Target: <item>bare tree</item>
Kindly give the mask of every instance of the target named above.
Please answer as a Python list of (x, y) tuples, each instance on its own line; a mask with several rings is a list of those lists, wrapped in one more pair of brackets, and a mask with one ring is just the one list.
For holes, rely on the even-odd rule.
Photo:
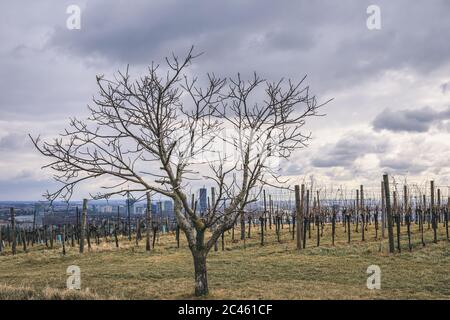
[[(62, 184), (59, 189), (46, 195), (50, 200), (59, 197), (70, 199), (75, 186), (88, 180), (105, 177), (104, 192), (92, 195), (93, 198), (107, 198), (117, 194), (155, 192), (171, 198), (174, 202), (174, 210), (178, 224), (184, 233), (193, 256), (195, 273), (195, 295), (204, 295), (208, 293), (206, 258), (209, 251), (224, 231), (231, 229), (236, 220), (249, 203), (256, 201), (263, 187), (267, 185), (277, 186), (281, 182), (276, 165), (270, 162), (287, 160), (294, 151), (305, 146), (311, 135), (300, 132), (308, 117), (317, 115), (319, 105), (304, 84), (305, 77), (298, 84), (290, 81), (269, 82), (255, 75), (248, 81), (244, 81), (239, 74), (234, 78), (219, 78), (212, 74), (207, 75), (206, 84), (200, 86), (200, 81), (185, 74), (185, 70), (197, 56), (191, 49), (183, 60), (174, 55), (166, 60), (165, 70), (152, 62), (146, 75), (135, 79), (130, 78), (128, 66), (125, 73), (119, 72), (111, 81), (102, 76), (96, 76), (99, 92), (93, 106), (89, 106), (90, 116), (84, 121), (71, 119), (69, 128), (58, 138), (50, 142), (41, 142), (39, 138), (31, 138), (37, 149), (52, 161), (43, 168), (51, 168), (55, 174), (55, 179)], [(189, 196), (194, 180), (207, 180), (216, 190), (214, 199), (206, 213), (200, 214), (190, 203)]]

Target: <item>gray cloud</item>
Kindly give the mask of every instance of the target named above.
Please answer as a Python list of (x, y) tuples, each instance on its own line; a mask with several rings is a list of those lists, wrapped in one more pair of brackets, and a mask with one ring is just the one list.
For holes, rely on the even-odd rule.
[(411, 174), (419, 174), (425, 171), (428, 167), (428, 166), (421, 164), (415, 162), (415, 159), (407, 158), (402, 158), (399, 156), (396, 158), (388, 158), (380, 160), (380, 168), (383, 168), (385, 171), (390, 169), (398, 173), (403, 173), (407, 172)]
[(8, 133), (8, 134), (0, 138), (0, 150), (5, 151), (15, 150), (20, 149), (24, 147), (31, 147), (31, 144), (27, 136), (28, 135), (16, 133)]
[(11, 201), (20, 200), (43, 200), (43, 195), (46, 190), (50, 190), (55, 188), (55, 182), (48, 180), (43, 180), (27, 179), (23, 177), (17, 179), (13, 179), (6, 181), (0, 180), (0, 201), (13, 200)]
[(418, 109), (407, 109), (394, 111), (386, 108), (376, 116), (372, 123), (374, 130), (388, 130), (396, 132), (427, 132), (433, 124), (450, 118), (450, 107), (442, 111), (438, 111), (430, 107), (425, 107)]
[(366, 133), (352, 132), (342, 137), (334, 144), (328, 144), (322, 147), (318, 155), (312, 158), (311, 162), (312, 166), (320, 168), (335, 167), (350, 167), (356, 159), (367, 154), (380, 154), (386, 152), (389, 147), (389, 142), (381, 137), (371, 133)]
[(372, 1), (343, 0), (338, 3), (332, 0), (275, 2), (267, 0), (257, 1), (198, 1), (195, 6), (189, 2), (170, 0), (145, 1), (137, 0), (131, 4), (117, 0), (77, 1), (82, 7), (81, 30), (69, 30), (65, 27), (66, 7), (74, 2), (41, 0), (39, 5), (31, 0), (25, 5), (9, 1), (2, 9), (0, 23), (0, 37), (2, 41), (0, 71), (9, 75), (0, 79), (0, 84), (6, 95), (0, 95), (0, 115), (8, 118), (45, 115), (59, 117), (81, 112), (95, 90), (95, 73), (109, 73), (132, 63), (132, 70), (144, 70), (143, 66), (154, 60), (161, 62), (163, 57), (172, 52), (183, 54), (192, 44), (205, 53), (194, 68), (199, 73), (213, 72), (223, 75), (259, 71), (265, 77), (275, 80), (280, 77), (299, 78), (308, 73), (308, 82), (315, 93), (333, 92), (371, 79), (387, 70), (407, 67), (425, 74), (450, 62), (450, 45), (443, 30), (450, 30), (450, 21), (444, 13), (450, 8), (447, 0), (411, 5), (409, 1), (378, 1), (382, 14), (382, 30), (370, 32), (366, 27), (366, 8)]
[(267, 0), (257, 1), (199, 1), (196, 6), (189, 2), (173, 1), (134, 1), (132, 6), (125, 2), (104, 0), (87, 3), (82, 16), (82, 31), (73, 33), (61, 26), (56, 29), (48, 45), (83, 56), (99, 54), (111, 60), (123, 63), (145, 64), (172, 51), (183, 52), (192, 44), (208, 54), (202, 60), (205, 65), (223, 71), (231, 70), (250, 71), (263, 69), (269, 74), (286, 76), (300, 72), (308, 73), (330, 83), (339, 80), (334, 86), (344, 85), (350, 81), (358, 81), (392, 68), (410, 67), (426, 73), (449, 61), (450, 44), (447, 40), (446, 33), (439, 30), (450, 30), (450, 21), (443, 12), (448, 12), (449, 2), (444, 0), (411, 5), (410, 1), (378, 1), (382, 14), (382, 29), (373, 33), (366, 28), (366, 8), (373, 1), (341, 1), (337, 3), (331, 0), (315, 1), (295, 1), (280, 3)]

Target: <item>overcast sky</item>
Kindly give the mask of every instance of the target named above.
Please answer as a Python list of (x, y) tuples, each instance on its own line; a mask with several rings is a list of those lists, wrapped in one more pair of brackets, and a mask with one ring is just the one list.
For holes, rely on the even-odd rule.
[[(320, 101), (335, 98), (324, 110), (328, 116), (314, 119), (307, 125), (314, 135), (309, 148), (299, 152), (283, 166), (284, 174), (298, 180), (311, 175), (324, 184), (345, 184), (350, 186), (378, 184), (384, 171), (391, 173), (401, 182), (405, 179), (421, 183), (427, 179), (435, 179), (440, 186), (450, 185), (450, 0), (419, 1), (364, 1), (358, 0), (298, 1), (209, 1), (124, 1), (114, 0), (76, 1), (4, 1), (0, 6), (0, 200), (38, 200), (46, 189), (52, 188), (51, 175), (39, 168), (46, 162), (31, 146), (27, 133), (51, 137), (64, 129), (70, 116), (86, 116), (86, 107), (96, 92), (95, 76), (102, 73), (108, 76), (130, 64), (131, 72), (141, 73), (152, 60), (159, 62), (173, 51), (181, 55), (192, 45), (204, 53), (191, 69), (201, 75), (211, 71), (226, 77), (240, 72), (245, 78), (256, 71), (269, 81), (287, 77), (298, 80), (307, 75), (307, 82)], [(367, 7), (373, 3), (381, 8), (381, 30), (369, 30), (366, 25)], [(66, 27), (68, 5), (78, 5), (81, 9), (81, 30), (71, 30)], [(98, 186), (94, 184), (76, 193), (77, 198)]]

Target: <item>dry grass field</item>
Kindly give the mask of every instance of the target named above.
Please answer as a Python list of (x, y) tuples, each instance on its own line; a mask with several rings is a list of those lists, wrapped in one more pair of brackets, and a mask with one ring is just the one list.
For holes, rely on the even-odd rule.
[[(366, 235), (366, 242), (361, 242), (360, 233), (352, 232), (352, 244), (348, 245), (341, 224), (337, 228), (337, 239), (335, 247), (331, 246), (330, 226), (327, 226), (320, 247), (316, 247), (315, 232), (311, 233), (312, 238), (308, 239), (307, 248), (299, 254), (286, 225), (282, 230), (281, 243), (277, 242), (273, 228), (268, 234), (266, 246), (260, 246), (257, 229), (252, 229), (252, 238), (232, 243), (230, 234), (226, 234), (226, 251), (211, 252), (208, 259), (208, 271), (210, 291), (209, 299), (450, 299), (450, 243), (444, 240), (444, 229), (440, 226), (439, 243), (432, 244), (432, 230), (426, 231), (427, 245), (422, 248), (417, 228), (413, 229), (413, 251), (408, 253), (406, 236), (402, 235), (402, 253), (387, 254), (387, 240), (375, 241), (373, 224)], [(120, 248), (116, 249), (113, 242), (103, 243), (82, 255), (77, 252), (77, 248), (68, 248), (67, 256), (62, 256), (60, 248), (50, 250), (37, 245), (26, 253), (20, 252), (13, 257), (7, 249), (0, 258), (0, 299), (193, 299), (193, 262), (185, 241), (177, 249), (174, 234), (163, 234), (152, 253), (146, 253), (144, 241), (138, 246), (122, 238)], [(66, 268), (71, 265), (78, 265), (81, 269), (81, 291), (66, 290)], [(366, 288), (367, 267), (373, 264), (381, 266), (381, 290), (370, 290)], [(236, 230), (236, 238), (240, 232)]]

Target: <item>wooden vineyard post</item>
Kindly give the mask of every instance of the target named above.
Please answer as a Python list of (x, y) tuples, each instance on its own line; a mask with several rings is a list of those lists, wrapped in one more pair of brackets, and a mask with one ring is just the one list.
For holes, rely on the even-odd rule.
[(140, 220), (138, 217), (136, 220), (136, 231), (135, 242), (136, 246), (139, 246), (139, 241), (141, 237), (140, 228)]
[(77, 244), (79, 244), (80, 240), (80, 227), (81, 223), (80, 219), (79, 210), (78, 206), (76, 206), (76, 223), (74, 232), (76, 232), (76, 236)]
[(394, 241), (393, 228), (392, 213), (392, 209), (390, 200), (389, 181), (388, 176), (386, 173), (384, 176), (383, 174), (384, 189), (385, 195), (386, 209), (387, 217), (388, 231), (389, 245), (389, 249), (390, 253), (394, 253)]
[(50, 227), (50, 248), (53, 249), (54, 241), (54, 228), (53, 223)]
[(225, 249), (225, 242), (224, 237), (224, 233), (223, 231), (221, 235), (222, 245), (222, 251), (226, 250)]
[(130, 195), (128, 191), (127, 194), (127, 223), (128, 229), (127, 227), (128, 235), (128, 240), (131, 241), (131, 209), (130, 204), (131, 206), (130, 199)]
[(375, 231), (375, 240), (378, 240), (379, 220), (378, 222), (379, 214), (379, 209), (378, 204), (375, 209), (374, 215)]
[[(295, 240), (295, 230), (296, 216), (296, 212), (294, 211), (293, 210), (291, 215), (290, 217), (287, 213), (286, 216), (286, 222), (288, 225), (288, 232), (291, 233), (292, 240)], [(291, 227), (291, 221), (292, 223), (292, 230)]]
[(245, 240), (245, 223), (244, 216), (244, 212), (243, 208), (240, 212), (240, 234), (241, 232), (240, 238), (241, 240)]
[(32, 236), (32, 245), (33, 247), (35, 242), (36, 238), (35, 240), (36, 228), (36, 215), (37, 211), (35, 208), (33, 211), (33, 222), (32, 233), (33, 231)]
[(151, 251), (151, 243), (150, 236), (151, 238), (152, 220), (151, 200), (151, 196), (150, 192), (147, 192), (146, 195), (147, 202), (146, 207), (146, 250), (147, 252)]
[(332, 246), (336, 245), (335, 244), (335, 238), (336, 222), (336, 208), (334, 204), (333, 203), (332, 212)]
[[(213, 205), (212, 210), (215, 210), (216, 204), (216, 197), (215, 188), (213, 187), (211, 187), (211, 191), (212, 207)], [(217, 252), (218, 250), (218, 246), (217, 239), (214, 243), (214, 251)], [(179, 227), (177, 223), (178, 232), (178, 236), (179, 234)], [(179, 246), (179, 236), (178, 237), (178, 248)], [(215, 213), (215, 212), (213, 212), (212, 214), (214, 217)], [(214, 228), (217, 226), (213, 225), (213, 229)]]
[(385, 235), (386, 219), (386, 206), (384, 186), (384, 182), (382, 180), (381, 182), (381, 201), (382, 199), (381, 208), (381, 225), (382, 235), (382, 239), (385, 239)]
[(409, 251), (412, 251), (411, 236), (411, 231), (410, 227), (411, 221), (411, 208), (406, 209), (408, 210), (405, 216), (405, 221), (407, 225), (408, 244)]
[(302, 230), (303, 228), (302, 235), (303, 236), (302, 238), (303, 242), (301, 247), (306, 248), (306, 238), (308, 223), (308, 212), (309, 208), (308, 206), (309, 196), (309, 192), (307, 189), (306, 193), (306, 197), (303, 202), (303, 206), (304, 208), (303, 213)]
[(421, 230), (422, 241), (422, 245), (425, 246), (424, 235), (424, 226), (426, 214), (426, 209), (427, 211), (426, 204), (426, 196), (424, 193), (423, 198), (423, 204), (424, 202), (423, 208), (421, 214), (422, 227)]
[(292, 210), (292, 214), (290, 218), (288, 216), (288, 221), (287, 221), (289, 229), (289, 233), (291, 231), (290, 224), (290, 219), (292, 219), (292, 240), (295, 240), (296, 233), (295, 229), (296, 230), (297, 210), (293, 211)]
[(300, 189), (298, 185), (295, 185), (295, 194), (296, 212), (297, 228), (296, 232), (297, 240), (297, 250), (301, 250), (302, 246), (303, 234), (303, 228), (302, 224), (303, 220), (303, 206), (304, 188), (304, 184), (302, 184), (301, 187), (301, 192), (300, 194)]
[(363, 185), (360, 185), (360, 205), (361, 223), (362, 237), (362, 241), (365, 241), (365, 219), (364, 199), (364, 196)]
[(80, 241), (79, 252), (82, 253), (84, 252), (84, 242), (86, 234), (86, 229), (87, 209), (88, 201), (87, 199), (83, 199), (83, 204), (81, 221), (80, 236)]
[(120, 232), (121, 219), (120, 216), (120, 206), (117, 206), (117, 226), (116, 226), (119, 232)]
[(46, 247), (48, 247), (48, 237), (47, 226), (44, 226), (44, 230), (43, 231), (44, 235), (44, 239)]
[(430, 204), (431, 215), (433, 232), (434, 236), (433, 242), (436, 243), (437, 243), (437, 226), (436, 211), (434, 198), (435, 194), (434, 187), (434, 182), (433, 179), (430, 183), (430, 189), (431, 193), (430, 198), (431, 203)]
[(271, 231), (272, 227), (272, 215), (273, 205), (271, 196), (269, 193), (269, 228)]
[(264, 222), (264, 228), (266, 232), (267, 230), (267, 209), (266, 194), (265, 190), (263, 190), (263, 194), (264, 208), (264, 212), (263, 216)]
[(444, 216), (445, 228), (445, 232), (447, 240), (447, 241), (449, 240), (448, 227), (448, 216), (450, 208), (450, 194), (447, 198), (447, 206), (444, 210)]
[[(301, 201), (300, 198), (300, 189), (299, 185), (295, 185), (294, 187), (294, 191), (295, 207), (296, 208), (295, 212), (295, 220), (294, 220), (293, 221), (293, 240), (295, 237), (295, 233), (296, 233), (297, 239), (296, 246), (297, 250), (301, 250), (301, 239), (299, 242), (300, 236), (299, 238), (300, 232), (295, 231), (295, 221), (296, 220), (299, 221)], [(298, 230), (301, 228), (297, 228)]]
[(401, 234), (400, 221), (400, 211), (398, 208), (397, 196), (397, 192), (395, 191), (393, 191), (393, 201), (395, 214), (396, 226), (397, 245), (398, 252), (401, 252), (401, 247), (400, 238)]
[(62, 254), (65, 255), (66, 255), (65, 243), (66, 233), (66, 226), (64, 223), (62, 231)]
[(318, 198), (319, 194), (317, 190), (317, 204), (315, 216), (315, 224), (317, 229), (316, 238), (317, 238), (316, 243), (317, 247), (321, 246), (320, 245), (320, 221), (319, 223), (320, 215), (319, 217), (320, 213), (319, 196)]
[(264, 220), (263, 216), (261, 216), (259, 217), (260, 223), (260, 229), (261, 241), (260, 243), (262, 247), (264, 244)]
[(351, 218), (350, 211), (349, 209), (345, 209), (346, 211), (345, 217), (346, 217), (347, 226), (347, 230), (348, 244), (352, 243), (351, 242)]
[(405, 215), (404, 216), (406, 225), (407, 225), (408, 245), (409, 251), (412, 251), (411, 236), (411, 220), (412, 210), (409, 206), (408, 201), (408, 196), (407, 187), (408, 186), (404, 185), (404, 211)]
[(0, 253), (4, 252), (3, 251), (3, 239), (2, 230), (2, 226), (0, 226)]
[[(311, 239), (311, 219), (310, 200), (310, 190), (307, 190), (306, 203), (306, 209), (307, 223), (306, 223), (308, 231), (308, 238)], [(305, 248), (306, 240), (306, 232), (305, 230), (304, 242), (304, 246)]]
[(22, 240), (23, 250), (25, 252), (27, 252), (27, 238), (26, 231), (27, 230), (23, 229), (21, 231), (22, 236)]
[(264, 207), (263, 212), (260, 216), (259, 218), (260, 224), (260, 245), (263, 246), (264, 244), (264, 230), (265, 224), (266, 206), (266, 201), (265, 190), (263, 190), (263, 203)]
[(153, 234), (152, 247), (155, 248), (156, 238), (158, 232), (159, 226), (159, 222), (156, 222), (158, 223), (154, 226), (153, 226), (152, 230), (153, 228)]
[[(449, 239), (449, 219), (450, 201), (450, 195), (448, 198), (447, 206), (445, 210), (444, 215), (446, 231), (446, 236), (447, 242)], [(1, 235), (0, 238), (1, 240)], [(1, 234), (1, 230), (0, 232)]]
[(91, 249), (91, 239), (90, 241), (91, 233), (91, 229), (89, 223), (89, 221), (87, 221), (86, 228), (86, 236), (88, 247), (89, 252)]
[(114, 224), (114, 234), (115, 244), (116, 248), (119, 248), (119, 244), (117, 232), (119, 227), (118, 226), (117, 224)]
[(279, 242), (281, 242), (280, 235), (280, 218), (278, 214), (278, 211), (277, 214), (275, 218), (275, 226), (277, 238), (278, 243)]
[(320, 237), (324, 236), (323, 235), (325, 218), (325, 212), (322, 212), (322, 210), (326, 211), (320, 206), (320, 200), (319, 191), (317, 191), (317, 195), (318, 213), (318, 221), (319, 225), (317, 226), (321, 229), (320, 232)]
[(355, 232), (358, 233), (359, 231), (359, 189), (356, 189), (356, 198), (355, 209), (356, 221), (356, 225)]
[(11, 224), (12, 243), (12, 254), (15, 255), (17, 251), (16, 250), (17, 241), (16, 234), (16, 229), (15, 216), (15, 212), (14, 208), (10, 208)]
[(422, 245), (424, 245), (423, 224), (422, 208), (421, 206), (419, 207), (416, 206), (415, 211), (416, 220), (418, 219), (419, 232), (421, 233), (421, 239)]
[(436, 212), (437, 220), (436, 224), (441, 223), (441, 197), (440, 188), (438, 188), (437, 191), (437, 203)]

